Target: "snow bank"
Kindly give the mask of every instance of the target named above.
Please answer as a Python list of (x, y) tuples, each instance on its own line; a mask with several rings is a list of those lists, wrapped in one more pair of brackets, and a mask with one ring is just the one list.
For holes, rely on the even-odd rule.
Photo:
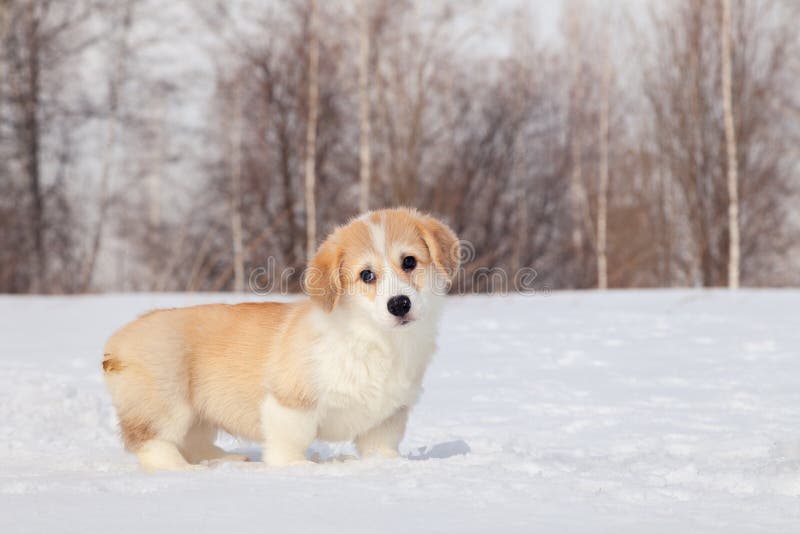
[[(795, 532), (800, 521), (800, 291), (649, 291), (645, 292), (561, 293), (531, 297), (450, 297), (435, 359), (403, 444), (404, 459), (337, 462), (272, 470), (257, 463), (223, 466), (201, 473), (142, 474), (118, 442), (116, 422), (100, 374), (101, 346), (112, 330), (147, 309), (235, 299), (218, 295), (119, 295), (73, 298), (1, 297), (0, 311), (0, 532), (159, 532), (190, 531), (505, 532)], [(353, 451), (347, 444), (318, 444), (315, 452), (325, 459)], [(258, 458), (258, 446), (225, 436), (221, 444)]]

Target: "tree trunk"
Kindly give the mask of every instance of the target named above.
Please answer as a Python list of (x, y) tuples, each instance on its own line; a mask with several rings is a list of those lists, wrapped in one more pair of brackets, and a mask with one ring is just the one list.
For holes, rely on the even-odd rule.
[(148, 261), (150, 272), (150, 290), (156, 289), (159, 283), (158, 274), (162, 270), (161, 255), (161, 248), (158, 243), (162, 237), (161, 233), (161, 182), (165, 161), (168, 155), (167, 138), (167, 126), (165, 113), (167, 93), (156, 96), (156, 110), (155, 119), (157, 123), (157, 130), (155, 134), (155, 155), (149, 163), (150, 168), (147, 177), (148, 234), (146, 238), (148, 245)]
[(307, 126), (305, 162), (305, 193), (306, 215), (306, 259), (311, 259), (316, 249), (316, 212), (315, 193), (316, 135), (318, 116), (318, 96), (319, 28), (318, 20), (319, 16), (317, 0), (310, 0), (311, 11), (309, 53), (308, 117)]
[[(526, 241), (530, 235), (528, 228), (528, 216), (526, 192), (523, 176), (523, 155), (527, 148), (524, 144), (524, 129), (521, 118), (525, 115), (526, 87), (535, 82), (528, 78), (528, 71), (519, 68), (516, 72), (515, 87), (513, 95), (513, 113), (519, 122), (515, 128), (515, 133), (511, 153), (511, 185), (516, 197), (516, 228), (510, 261), (511, 276), (516, 277), (522, 265)], [(512, 41), (516, 49), (521, 51), (525, 49), (524, 33), (526, 30), (521, 27), (523, 20), (519, 20), (512, 26)]]
[[(7, 33), (10, 28), (11, 17), (9, 12), (10, 4), (9, 0), (0, 0), (0, 43), (4, 43)], [(3, 81), (4, 72), (3, 69), (6, 66), (0, 61), (0, 83), (4, 82)]]
[(740, 243), (738, 213), (739, 209), (738, 190), (738, 175), (737, 150), (732, 101), (732, 72), (731, 30), (731, 5), (730, 0), (721, 0), (722, 8), (722, 22), (720, 30), (721, 48), (721, 66), (722, 98), (727, 156), (728, 215), (729, 233), (728, 286), (732, 289), (737, 289), (740, 284)]
[(163, 115), (164, 109), (164, 99), (167, 97), (163, 95), (158, 98), (157, 112), (158, 129), (156, 133), (157, 146), (155, 147), (156, 153), (154, 161), (151, 164), (151, 168), (148, 174), (147, 184), (148, 192), (148, 221), (152, 232), (157, 232), (161, 224), (161, 207), (160, 203), (161, 191), (161, 172), (162, 174), (166, 150), (164, 146), (166, 125), (165, 123), (166, 119)]
[(109, 206), (108, 191), (119, 123), (119, 101), (121, 89), (126, 77), (125, 69), (128, 51), (128, 37), (132, 21), (133, 1), (126, 1), (122, 18), (118, 46), (114, 60), (114, 68), (109, 90), (109, 102), (105, 144), (102, 158), (101, 171), (99, 183), (99, 213), (94, 236), (81, 282), (81, 292), (85, 292), (90, 288), (95, 269), (96, 262), (101, 246)]
[(240, 93), (240, 79), (236, 78), (233, 81), (233, 101), (229, 136), (230, 142), (230, 148), (229, 159), (231, 183), (230, 213), (231, 219), (231, 230), (233, 257), (234, 285), (234, 292), (239, 293), (244, 292), (244, 260), (241, 209), (241, 172), (242, 166), (241, 161), (242, 113)]
[(602, 92), (599, 119), (599, 179), (597, 215), (597, 254), (598, 288), (602, 290), (607, 289), (608, 285), (607, 252), (607, 212), (609, 177), (609, 120), (611, 69), (610, 30), (606, 35), (605, 53), (602, 76)]
[[(582, 230), (583, 218), (582, 148), (580, 136), (580, 126), (579, 121), (582, 92), (581, 68), (579, 55), (576, 50), (576, 54), (573, 70), (573, 83), (571, 109), (572, 118), (571, 139), (571, 149), (572, 169), (570, 187), (570, 206), (572, 218), (572, 243), (576, 264), (580, 266), (583, 253), (583, 234)], [(579, 284), (581, 280), (575, 279), (574, 283)]]
[(40, 46), (39, 23), (34, 2), (27, 6), (25, 26), (28, 57), (27, 66), (27, 94), (19, 95), (23, 109), (24, 136), (25, 170), (27, 177), (31, 202), (30, 223), (34, 248), (33, 263), (33, 276), (30, 291), (36, 293), (46, 291), (45, 282), (47, 267), (47, 258), (44, 243), (45, 224), (44, 219), (44, 202), (41, 184), (40, 143), (41, 134), (39, 120), (40, 94)]
[(299, 250), (299, 233), (295, 217), (296, 213), (295, 203), (294, 178), (292, 174), (291, 159), (292, 144), (288, 130), (288, 125), (283, 121), (279, 119), (277, 128), (280, 162), (280, 169), (284, 196), (283, 201), (284, 210), (287, 214), (288, 228), (286, 235), (286, 265), (295, 266), (301, 254)]
[(368, 10), (369, 2), (365, 0), (359, 1), (360, 37), (359, 64), (359, 103), (360, 125), (360, 195), (359, 210), (363, 213), (369, 209), (369, 204), (371, 180), (371, 132), (370, 109), (369, 78), (370, 31)]

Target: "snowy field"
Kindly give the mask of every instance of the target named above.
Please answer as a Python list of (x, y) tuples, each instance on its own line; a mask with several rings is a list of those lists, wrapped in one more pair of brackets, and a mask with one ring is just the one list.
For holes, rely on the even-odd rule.
[[(400, 459), (336, 462), (268, 469), (259, 463), (227, 464), (204, 472), (143, 474), (119, 443), (115, 418), (99, 369), (103, 341), (115, 328), (150, 308), (232, 300), (230, 296), (151, 295), (62, 298), (0, 297), (0, 532), (378, 532), (725, 532), (800, 532), (800, 291), (650, 291), (646, 292), (564, 293), (526, 297), (453, 297), (448, 300), (439, 340), (439, 352), (427, 375), (422, 399), (412, 415)], [(220, 443), (259, 459), (258, 446), (223, 436)], [(314, 445), (323, 459), (353, 451), (348, 444)]]

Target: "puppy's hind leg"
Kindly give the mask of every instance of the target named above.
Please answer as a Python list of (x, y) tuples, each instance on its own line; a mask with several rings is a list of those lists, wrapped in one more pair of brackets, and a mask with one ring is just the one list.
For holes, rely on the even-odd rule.
[(217, 429), (209, 423), (205, 422), (198, 422), (192, 426), (185, 437), (182, 449), (184, 455), (189, 462), (194, 463), (213, 460), (224, 461), (250, 461), (246, 455), (229, 453), (214, 444), (217, 434)]
[[(182, 454), (179, 448), (197, 417), (188, 400), (188, 384), (174, 358), (165, 352), (158, 352), (161, 356), (148, 355), (139, 350), (127, 350), (136, 356), (125, 359), (119, 355), (127, 352), (111, 341), (107, 344), (103, 364), (104, 375), (119, 419), (121, 435), (127, 450), (136, 454), (143, 469), (147, 471), (166, 470), (187, 470), (202, 469), (207, 466), (192, 466)], [(153, 361), (163, 362), (162, 366), (154, 365)]]
[(122, 436), (128, 450), (136, 454), (143, 470), (147, 471), (170, 470), (195, 470), (207, 468), (206, 466), (190, 464), (179, 449), (179, 444), (183, 443), (195, 417), (188, 405), (177, 402), (171, 409), (162, 411), (158, 416), (152, 411), (140, 411), (137, 415), (130, 411), (120, 414), (120, 424)]

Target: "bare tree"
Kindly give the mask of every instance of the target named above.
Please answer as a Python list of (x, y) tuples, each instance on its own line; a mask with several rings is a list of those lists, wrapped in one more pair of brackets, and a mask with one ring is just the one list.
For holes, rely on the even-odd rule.
[(569, 67), (568, 116), (566, 133), (569, 139), (570, 148), (569, 163), (569, 202), (571, 245), (571, 257), (569, 262), (572, 273), (572, 284), (576, 287), (587, 287), (591, 285), (591, 272), (596, 271), (596, 267), (592, 269), (589, 260), (594, 256), (587, 253), (592, 245), (595, 237), (591, 222), (589, 195), (589, 177), (591, 169), (584, 166), (585, 160), (590, 162), (592, 156), (590, 140), (584, 135), (592, 115), (591, 105), (595, 102), (591, 93), (593, 86), (593, 71), (587, 66), (592, 53), (589, 49), (589, 45), (592, 41), (587, 16), (590, 7), (582, 0), (570, 0), (564, 9), (562, 23), (566, 40), (566, 61)]
[[(512, 188), (517, 198), (516, 212), (517, 222), (517, 233), (510, 263), (512, 272), (518, 272), (522, 265), (522, 258), (528, 231), (528, 206), (526, 195), (527, 191), (523, 182), (523, 159), (525, 137), (517, 134), (512, 151), (512, 167), (511, 172)], [(512, 44), (521, 61), (530, 53), (530, 29), (532, 22), (529, 11), (520, 9), (515, 15), (512, 25)], [(513, 98), (514, 113), (518, 116), (523, 116), (525, 112), (525, 102), (527, 90), (535, 80), (528, 79), (531, 73), (520, 65), (513, 80), (515, 87)]]
[(120, 95), (127, 76), (126, 67), (129, 51), (129, 35), (133, 20), (133, 12), (135, 5), (135, 0), (125, 0), (115, 6), (120, 9), (120, 13), (113, 13), (119, 18), (113, 31), (116, 35), (116, 41), (112, 55), (111, 64), (112, 71), (109, 82), (108, 103), (106, 129), (99, 181), (99, 197), (98, 216), (93, 237), (82, 276), (81, 291), (85, 292), (90, 288), (105, 231), (108, 224), (107, 215), (110, 206), (109, 185), (117, 142), (120, 118)]
[(727, 158), (728, 216), (729, 251), (728, 266), (728, 286), (732, 289), (738, 289), (740, 282), (740, 255), (738, 181), (738, 166), (736, 140), (732, 105), (731, 42), (731, 0), (720, 0), (722, 9), (722, 20), (720, 28), (721, 52), (721, 83)]
[(316, 201), (315, 197), (316, 177), (317, 126), (318, 118), (319, 92), (318, 82), (319, 60), (319, 12), (317, 0), (310, 0), (310, 37), (308, 63), (308, 113), (306, 141), (305, 170), (306, 237), (306, 258), (311, 258), (316, 250)]
[(44, 240), (45, 227), (40, 154), (41, 140), (39, 103), (41, 99), (41, 69), (42, 44), (41, 17), (34, 1), (22, 7), (21, 23), (28, 54), (26, 78), (27, 82), (24, 87), (18, 87), (17, 97), (26, 101), (21, 105), (22, 116), (23, 149), (25, 153), (25, 168), (29, 184), (29, 191), (31, 199), (31, 230), (33, 234), (34, 250), (33, 280), (31, 291), (35, 293), (43, 290), (47, 269), (47, 259)]
[[(150, 67), (149, 45), (171, 39), (170, 22), (138, 0), (108, 1), (0, 0), (0, 291), (74, 291), (115, 287), (127, 290), (244, 290), (246, 269), (270, 262), (289, 273), (281, 285), (298, 291), (301, 270), (322, 234), (357, 210), (405, 203), (439, 215), (475, 246), (459, 291), (493, 291), (484, 270), (536, 268), (538, 284), (554, 287), (623, 287), (665, 285), (756, 285), (797, 282), (790, 255), (800, 247), (793, 203), (798, 199), (797, 168), (800, 36), (793, 28), (798, 6), (781, 0), (685, 0), (653, 5), (653, 18), (630, 17), (628, 27), (605, 27), (594, 3), (578, 0), (565, 3), (562, 40), (542, 39), (523, 6), (502, 14), (510, 45), (497, 54), (482, 45), (497, 28), (481, 16), (481, 1), (358, 0), (351, 9), (318, 0), (288, 0), (280, 6), (216, 0), (184, 7), (205, 21), (203, 42), (216, 69), (217, 85), (212, 97), (189, 94), (189, 86), (206, 86), (205, 77), (187, 82)], [(102, 91), (81, 62), (107, 56), (108, 92)], [(120, 260), (115, 279), (107, 278), (109, 254)], [(198, 108), (182, 107), (193, 97)]]
[(359, 5), (359, 61), (358, 65), (359, 79), (359, 113), (360, 135), (360, 183), (359, 212), (366, 212), (369, 208), (371, 177), (371, 146), (370, 92), (369, 73), (369, 63), (371, 34), (369, 10), (370, 2), (364, 0), (360, 0)]
[(13, 258), (2, 271), (6, 290), (37, 292), (71, 291), (80, 286), (81, 272), (77, 240), (78, 226), (66, 177), (75, 169), (77, 154), (77, 130), (88, 122), (92, 111), (85, 105), (86, 89), (73, 81), (80, 79), (75, 74), (78, 60), (91, 45), (99, 41), (97, 33), (89, 23), (94, 5), (83, 0), (68, 4), (39, 0), (9, 0), (3, 4), (4, 28), (0, 47), (2, 111), (3, 158), (11, 175), (9, 217), (14, 223), (5, 227), (13, 244)]
[(582, 230), (584, 201), (582, 163), (583, 155), (581, 135), (580, 113), (583, 97), (582, 34), (578, 19), (580, 11), (575, 8), (578, 6), (572, 5), (567, 15), (568, 35), (570, 46), (572, 81), (570, 97), (570, 114), (571, 118), (570, 139), (571, 153), (570, 204), (573, 221), (572, 230), (572, 241), (576, 258), (581, 255), (583, 247), (583, 234)]
[(602, 86), (600, 102), (599, 125), (599, 179), (597, 207), (597, 269), (598, 289), (607, 289), (608, 283), (607, 234), (607, 213), (609, 178), (609, 117), (611, 74), (611, 41), (610, 20), (606, 20), (606, 30), (605, 49), (602, 64), (601, 82)]
[[(684, 1), (656, 8), (651, 23), (647, 53), (642, 54), (643, 91), (648, 104), (641, 116), (649, 123), (650, 155), (655, 160), (654, 179), (665, 180), (666, 196), (674, 198), (672, 222), (676, 246), (672, 247), (671, 267), (678, 282), (718, 287), (737, 284), (735, 263), (739, 263), (742, 282), (750, 284), (781, 276), (773, 267), (783, 263), (793, 240), (792, 220), (786, 200), (797, 195), (790, 146), (796, 142), (798, 133), (783, 105), (796, 95), (798, 76), (790, 70), (788, 59), (799, 52), (798, 35), (788, 30), (784, 22), (791, 18), (792, 2), (741, 0), (730, 14), (730, 32), (722, 32), (721, 4), (716, 0)], [(730, 56), (730, 85), (723, 81), (723, 33), (736, 44), (736, 53)], [(730, 89), (730, 115), (721, 93), (727, 84)], [(734, 193), (738, 199), (738, 216), (731, 208)], [(732, 162), (729, 143), (732, 139), (735, 152)], [(735, 250), (737, 228), (740, 251)], [(731, 184), (731, 170), (737, 175)]]
[(233, 83), (230, 121), (229, 126), (229, 169), (231, 184), (230, 202), (231, 233), (233, 257), (234, 285), (234, 291), (240, 293), (244, 291), (244, 259), (242, 225), (241, 208), (241, 181), (242, 167), (241, 158), (242, 142), (241, 117), (242, 113), (241, 100), (241, 81), (235, 77)]

